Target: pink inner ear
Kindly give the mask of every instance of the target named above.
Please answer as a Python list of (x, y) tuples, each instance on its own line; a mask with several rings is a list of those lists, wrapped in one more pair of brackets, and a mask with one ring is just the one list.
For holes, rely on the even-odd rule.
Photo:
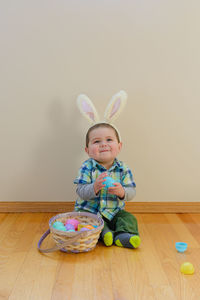
[(110, 115), (110, 119), (119, 109), (120, 105), (121, 102), (120, 97), (115, 103), (112, 108)]
[(92, 109), (89, 105), (85, 100), (82, 100), (82, 108), (85, 113), (94, 121), (94, 113)]

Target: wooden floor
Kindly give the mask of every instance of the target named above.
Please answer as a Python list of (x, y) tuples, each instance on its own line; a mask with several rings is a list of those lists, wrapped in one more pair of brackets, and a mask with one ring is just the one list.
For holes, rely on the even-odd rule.
[[(140, 248), (136, 250), (121, 248), (114, 246), (108, 248), (99, 243), (92, 252), (77, 254), (67, 254), (58, 251), (50, 254), (42, 254), (37, 251), (37, 243), (41, 236), (48, 228), (48, 220), (56, 213), (19, 213), (5, 214), (1, 213), (0, 219), (0, 299), (27, 300), (105, 300), (148, 300), (152, 299), (163, 300), (171, 300), (175, 299), (186, 300), (200, 300), (200, 214), (137, 214), (142, 242)], [(196, 272), (192, 275), (184, 275), (180, 273), (180, 264), (186, 261), (192, 262)], [(176, 241), (183, 241), (188, 243), (188, 249), (185, 254), (177, 253), (175, 246)], [(51, 246), (53, 241), (49, 238), (44, 246)]]

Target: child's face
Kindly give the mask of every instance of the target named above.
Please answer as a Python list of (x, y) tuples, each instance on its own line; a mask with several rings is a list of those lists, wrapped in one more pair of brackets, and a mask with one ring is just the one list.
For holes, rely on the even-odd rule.
[(118, 154), (120, 152), (122, 144), (121, 142), (119, 143), (117, 139), (116, 135), (113, 129), (111, 128), (104, 127), (100, 127), (91, 131), (89, 135), (89, 142), (88, 147), (85, 148), (85, 150), (89, 156), (90, 157), (94, 159), (103, 165), (111, 165)]

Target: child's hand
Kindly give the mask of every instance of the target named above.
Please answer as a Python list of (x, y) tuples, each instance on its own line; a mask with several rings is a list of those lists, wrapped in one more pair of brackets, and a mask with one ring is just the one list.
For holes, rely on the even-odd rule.
[(94, 184), (94, 189), (96, 196), (98, 193), (105, 185), (103, 185), (103, 183), (106, 179), (103, 178), (107, 176), (107, 173), (105, 172), (103, 173), (101, 173), (97, 178)]
[(120, 183), (116, 182), (113, 184), (116, 186), (108, 188), (108, 192), (111, 194), (113, 194), (117, 196), (118, 196), (118, 197), (123, 199), (125, 195), (125, 193), (124, 189)]

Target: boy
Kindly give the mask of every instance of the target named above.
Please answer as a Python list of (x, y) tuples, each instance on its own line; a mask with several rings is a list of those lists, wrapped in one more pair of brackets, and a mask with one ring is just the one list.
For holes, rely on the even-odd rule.
[[(138, 231), (137, 219), (131, 214), (124, 210), (125, 202), (131, 200), (135, 195), (135, 184), (130, 169), (122, 162), (117, 159), (117, 158), (122, 146), (117, 130), (111, 125), (107, 123), (97, 123), (88, 130), (86, 137), (86, 145), (85, 150), (90, 158), (83, 163), (79, 171), (79, 175), (74, 182), (78, 186), (76, 191), (79, 197), (76, 201), (75, 206), (75, 211), (83, 211), (90, 212), (95, 214), (100, 213), (104, 221), (104, 228), (101, 234), (101, 238), (106, 246), (111, 246), (113, 243), (117, 246), (131, 248), (137, 248), (140, 244), (140, 239)], [(104, 181), (106, 176), (112, 177), (115, 181), (114, 186), (107, 189), (105, 189)]]

